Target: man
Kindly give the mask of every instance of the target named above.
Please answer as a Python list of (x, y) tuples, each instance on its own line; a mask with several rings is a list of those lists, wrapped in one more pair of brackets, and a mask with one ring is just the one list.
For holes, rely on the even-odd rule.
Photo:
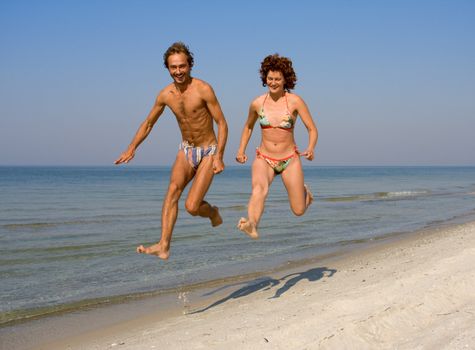
[[(173, 80), (171, 84), (165, 87), (157, 96), (156, 101), (149, 114), (138, 130), (127, 150), (116, 160), (114, 164), (128, 163), (134, 156), (137, 148), (149, 134), (157, 120), (162, 114), (166, 106), (170, 108), (177, 120), (182, 136), (182, 141), (171, 172), (169, 187), (162, 208), (162, 224), (160, 241), (148, 247), (141, 245), (137, 247), (137, 252), (154, 255), (162, 259), (168, 259), (171, 239), (178, 212), (178, 201), (184, 189), (190, 181), (194, 178), (185, 203), (185, 208), (191, 215), (209, 218), (213, 227), (221, 224), (222, 220), (217, 207), (203, 200), (214, 176), (224, 170), (223, 155), (227, 138), (227, 124), (218, 101), (211, 86), (205, 82), (190, 75), (193, 64), (193, 55), (185, 44), (178, 42), (170, 46), (164, 54), (164, 64)], [(213, 119), (218, 127), (218, 138), (216, 138), (213, 127)]]

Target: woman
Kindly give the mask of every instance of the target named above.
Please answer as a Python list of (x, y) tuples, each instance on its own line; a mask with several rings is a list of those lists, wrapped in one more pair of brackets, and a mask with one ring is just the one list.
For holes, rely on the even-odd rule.
[[(280, 175), (287, 191), (291, 209), (294, 214), (298, 216), (303, 215), (314, 198), (305, 183), (300, 156), (312, 161), (314, 157), (314, 149), (317, 142), (318, 132), (311, 115), (303, 99), (297, 95), (289, 92), (295, 87), (297, 79), (290, 59), (274, 54), (266, 57), (261, 64), (260, 74), (263, 86), (268, 86), (268, 92), (254, 99), (250, 105), (248, 117), (241, 136), (240, 145), (236, 158), (239, 163), (244, 163), (248, 160), (245, 152), (255, 124), (258, 119), (262, 132), (262, 137), (260, 145), (256, 151), (256, 157), (252, 166), (252, 193), (248, 205), (248, 218), (241, 218), (238, 224), (238, 228), (254, 239), (258, 238), (258, 225), (264, 209), (264, 203), (268, 193), (269, 187), (276, 175)], [(294, 126), (299, 115), (309, 133), (308, 146), (304, 152), (299, 153), (294, 138)]]

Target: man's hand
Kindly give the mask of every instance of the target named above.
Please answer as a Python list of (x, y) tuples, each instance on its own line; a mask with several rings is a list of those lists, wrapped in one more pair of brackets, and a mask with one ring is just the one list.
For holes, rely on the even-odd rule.
[(238, 153), (235, 158), (237, 162), (242, 163), (240, 164), (244, 164), (247, 160), (248, 159), (246, 154), (242, 153)]
[(128, 151), (123, 152), (117, 160), (115, 160), (114, 164), (128, 163), (128, 162), (134, 158), (135, 154), (135, 150), (131, 149), (126, 150)]
[(213, 157), (213, 170), (214, 174), (218, 174), (222, 172), (224, 169), (224, 163), (222, 159), (218, 157)]

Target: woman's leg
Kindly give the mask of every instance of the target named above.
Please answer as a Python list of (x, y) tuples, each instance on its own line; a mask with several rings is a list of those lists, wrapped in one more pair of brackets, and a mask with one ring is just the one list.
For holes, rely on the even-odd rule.
[(294, 214), (298, 216), (303, 215), (313, 200), (313, 195), (304, 183), (304, 176), (300, 158), (296, 155), (287, 167), (282, 173), (282, 180), (287, 191), (291, 209)]
[(241, 218), (238, 224), (238, 228), (254, 239), (258, 239), (258, 233), (257, 228), (264, 209), (264, 204), (268, 193), (269, 187), (275, 176), (274, 170), (262, 159), (257, 156), (252, 165), (252, 193), (248, 205), (248, 218)]

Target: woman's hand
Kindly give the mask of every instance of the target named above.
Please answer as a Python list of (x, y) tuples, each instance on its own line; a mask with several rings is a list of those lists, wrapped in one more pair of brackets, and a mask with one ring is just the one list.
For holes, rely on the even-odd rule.
[(236, 161), (242, 164), (244, 164), (247, 160), (247, 155), (244, 153), (238, 153), (236, 156)]
[(299, 154), (307, 159), (307, 160), (312, 161), (314, 158), (314, 153), (313, 149), (308, 149), (303, 152)]

